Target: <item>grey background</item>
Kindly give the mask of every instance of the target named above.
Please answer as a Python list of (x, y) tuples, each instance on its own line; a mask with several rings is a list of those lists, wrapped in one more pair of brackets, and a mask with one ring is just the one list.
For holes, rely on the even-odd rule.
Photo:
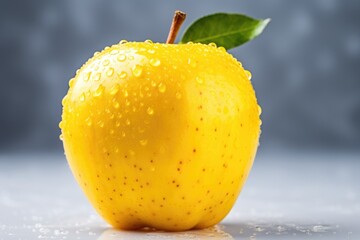
[(188, 17), (182, 30), (194, 20), (204, 15), (216, 12), (240, 12), (258, 18), (272, 18), (270, 25), (259, 38), (237, 49), (231, 51), (253, 74), (253, 82), (259, 102), (263, 109), (263, 132), (261, 140), (261, 149), (280, 147), (306, 151), (310, 149), (329, 150), (359, 150), (360, 144), (360, 0), (308, 0), (304, 1), (264, 0), (193, 1), (189, 0), (175, 1), (114, 1), (64, 0), (62, 1), (0, 1), (0, 152), (45, 151), (62, 151), (58, 126), (61, 114), (61, 99), (66, 94), (68, 81), (79, 67), (95, 52), (122, 39), (141, 41), (148, 39), (161, 42), (165, 41), (174, 9), (180, 9), (188, 13)]

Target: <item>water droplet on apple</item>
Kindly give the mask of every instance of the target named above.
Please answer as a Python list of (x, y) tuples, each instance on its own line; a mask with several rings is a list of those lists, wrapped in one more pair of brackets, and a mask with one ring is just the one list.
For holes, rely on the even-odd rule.
[(202, 84), (203, 83), (203, 79), (200, 77), (196, 77), (196, 81), (200, 84)]
[(192, 68), (196, 67), (196, 63), (194, 59), (193, 61), (190, 57), (188, 60), (188, 64), (192, 67), (194, 67)]
[(113, 107), (117, 109), (118, 109), (120, 105), (119, 102), (115, 101), (113, 101)]
[(166, 90), (166, 85), (162, 83), (161, 82), (158, 86), (159, 92), (164, 93)]
[(139, 141), (140, 143), (140, 145), (145, 146), (147, 145), (148, 141), (147, 139), (144, 139)]
[(102, 128), (104, 127), (104, 122), (103, 121), (99, 121), (98, 124), (99, 127)]
[(113, 68), (109, 68), (107, 72), (106, 73), (108, 77), (111, 77), (114, 73), (114, 69)]
[(85, 93), (82, 93), (80, 96), (80, 100), (81, 102), (85, 101)]
[(182, 96), (180, 92), (177, 92), (176, 94), (176, 98), (179, 99), (181, 99)]
[(128, 91), (125, 89), (123, 92), (123, 94), (125, 98), (128, 97)]
[(62, 100), (62, 104), (63, 106), (67, 103), (68, 99), (68, 97), (66, 94)]
[(138, 132), (141, 133), (142, 133), (146, 130), (144, 128), (139, 126), (138, 128)]
[(111, 55), (115, 55), (119, 53), (119, 51), (115, 49), (110, 52)]
[(149, 62), (151, 63), (149, 64), (155, 67), (159, 66), (161, 63), (161, 61), (159, 59), (153, 58), (152, 59), (151, 58)]
[(141, 76), (142, 72), (142, 66), (137, 64), (133, 67), (132, 68), (132, 72), (135, 77), (137, 77)]
[(106, 66), (110, 64), (110, 61), (107, 59), (105, 59), (102, 64), (104, 65), (102, 66)]
[(95, 91), (94, 94), (95, 97), (98, 97), (102, 95), (104, 90), (104, 87), (101, 83)]
[(99, 81), (101, 78), (101, 73), (96, 73), (94, 77), (94, 81)]
[(126, 55), (122, 54), (120, 54), (119, 56), (118, 54), (117, 60), (120, 62), (122, 62), (126, 60)]
[(208, 44), (209, 46), (217, 48), (215, 47), (217, 47), (216, 43), (212, 42)]
[(85, 75), (84, 80), (84, 82), (88, 82), (90, 78), (91, 74), (91, 72), (89, 72)]
[(128, 106), (130, 105), (130, 102), (127, 98), (125, 101), (125, 105)]
[(250, 81), (252, 77), (252, 76), (251, 72), (247, 70), (245, 70), (246, 76), (247, 76)]
[(147, 108), (147, 112), (149, 115), (153, 115), (154, 113), (154, 112), (153, 108), (149, 107)]
[(126, 78), (127, 74), (125, 71), (123, 71), (119, 74), (119, 78), (123, 79)]
[(89, 128), (92, 124), (92, 121), (90, 117), (88, 117), (85, 121), (88, 127), (89, 125)]
[(69, 83), (69, 87), (72, 88), (75, 82), (75, 79), (73, 78), (71, 79), (70, 79)]
[(110, 95), (113, 95), (117, 94), (120, 88), (120, 85), (119, 84), (115, 84), (110, 91)]

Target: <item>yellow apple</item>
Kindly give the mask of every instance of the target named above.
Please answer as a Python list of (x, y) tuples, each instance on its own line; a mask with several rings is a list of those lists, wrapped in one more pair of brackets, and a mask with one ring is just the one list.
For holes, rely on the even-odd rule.
[(235, 202), (252, 166), (258, 145), (261, 121), (259, 117), (260, 111), (250, 79), (251, 75), (237, 60), (222, 47), (218, 48), (213, 44), (163, 44), (146, 42), (122, 42), (98, 52), (79, 69), (76, 75), (69, 83), (70, 88), (63, 101), (63, 111), (61, 124), (63, 144), (68, 162), (77, 181), (94, 207), (103, 218), (115, 228), (126, 229), (135, 229), (146, 227), (175, 231), (208, 227), (216, 224), (226, 216)]

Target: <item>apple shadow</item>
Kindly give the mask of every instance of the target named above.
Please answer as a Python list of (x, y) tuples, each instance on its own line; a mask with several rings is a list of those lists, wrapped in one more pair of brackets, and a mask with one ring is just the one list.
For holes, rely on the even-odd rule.
[(221, 230), (219, 225), (213, 227), (200, 230), (193, 230), (178, 232), (168, 232), (153, 230), (128, 231), (119, 230), (111, 228), (106, 230), (101, 234), (97, 240), (109, 240), (132, 239), (213, 239), (226, 240), (235, 239), (231, 235)]
[(101, 234), (97, 240), (109, 240), (132, 239), (216, 239), (220, 240), (239, 239), (267, 239), (265, 240), (277, 239), (338, 239), (340, 234), (336, 234), (338, 229), (334, 226), (321, 224), (310, 224), (288, 223), (277, 224), (273, 223), (263, 222), (239, 223), (226, 223), (226, 222), (210, 228), (199, 230), (194, 230), (179, 232), (168, 232), (153, 230), (129, 231), (118, 230), (111, 228), (107, 229)]

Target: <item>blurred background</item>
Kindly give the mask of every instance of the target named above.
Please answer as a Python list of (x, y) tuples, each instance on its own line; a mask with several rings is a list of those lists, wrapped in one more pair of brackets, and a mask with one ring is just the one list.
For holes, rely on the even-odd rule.
[(63, 152), (62, 145), (58, 137), (60, 132), (58, 126), (61, 115), (61, 99), (67, 92), (68, 80), (74, 76), (76, 70), (95, 52), (122, 39), (141, 41), (148, 39), (161, 42), (165, 41), (174, 10), (180, 9), (186, 12), (188, 16), (182, 30), (196, 19), (204, 15), (216, 12), (239, 12), (258, 18), (272, 18), (272, 22), (260, 37), (230, 52), (253, 72), (253, 82), (259, 102), (263, 109), (263, 133), (261, 139), (261, 149), (282, 148), (300, 150), (316, 150), (355, 151), (360, 149), (360, 1), (354, 0), (342, 1), (338, 0), (296, 1), (276, 0), (268, 1), (261, 0), (195, 1), (188, 0), (176, 1), (123, 1), (109, 0), (105, 1), (83, 0), (43, 1), (0, 1), (0, 73), (0, 152)]

